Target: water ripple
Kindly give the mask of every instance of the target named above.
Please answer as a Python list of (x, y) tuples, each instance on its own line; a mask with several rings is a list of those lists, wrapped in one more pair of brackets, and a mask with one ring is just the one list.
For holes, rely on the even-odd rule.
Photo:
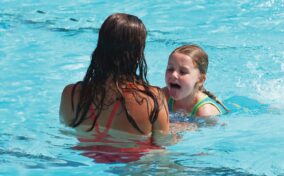
[[(28, 168), (32, 169), (39, 168), (58, 167), (76, 167), (85, 166), (87, 165), (79, 162), (68, 160), (63, 159), (59, 159), (47, 156), (40, 154), (36, 155), (27, 153), (25, 152), (9, 150), (5, 150), (0, 148), (0, 156), (3, 155), (7, 155), (12, 156), (18, 158), (25, 158), (30, 160), (28, 161), (26, 161), (24, 165)], [(8, 163), (9, 161), (7, 160), (4, 162)]]

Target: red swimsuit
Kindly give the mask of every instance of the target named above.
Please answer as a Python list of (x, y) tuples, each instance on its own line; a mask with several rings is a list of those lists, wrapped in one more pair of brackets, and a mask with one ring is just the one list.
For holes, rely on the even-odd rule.
[[(75, 149), (84, 151), (82, 154), (85, 156), (95, 159), (96, 162), (99, 163), (128, 162), (136, 161), (140, 159), (141, 156), (148, 152), (152, 149), (162, 149), (161, 147), (153, 145), (152, 142), (152, 137), (149, 137), (148, 140), (144, 141), (135, 141), (135, 145), (138, 147), (132, 148), (121, 148), (115, 147), (108, 145), (94, 145), (96, 144), (89, 146), (78, 146), (74, 147)], [(87, 143), (89, 142), (94, 143), (96, 142), (110, 144), (116, 144), (114, 143), (122, 144), (122, 142), (119, 142), (108, 140), (109, 137), (108, 132), (111, 126), (112, 122), (119, 107), (120, 103), (119, 101), (116, 101), (109, 117), (109, 119), (107, 123), (103, 132), (100, 132), (98, 123), (95, 124), (95, 132), (94, 139), (90, 139), (78, 138), (79, 141), (83, 143)], [(95, 117), (95, 112), (93, 106), (91, 106), (90, 110), (91, 114), (90, 117), (93, 118)]]

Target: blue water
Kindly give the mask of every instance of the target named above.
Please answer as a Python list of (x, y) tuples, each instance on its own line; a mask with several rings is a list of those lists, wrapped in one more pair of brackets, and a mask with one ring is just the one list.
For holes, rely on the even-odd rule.
[[(284, 175), (284, 119), (284, 8), (284, 0), (259, 0), (253, 1), (243, 0), (223, 2), (210, 0), (192, 1), (171, 0), (147, 1), (95, 1), (87, 0), (69, 1), (1, 0), (0, 5), (0, 146), (0, 175), (158, 175)], [(149, 80), (153, 85), (164, 86), (164, 73), (169, 53), (178, 46), (187, 43), (195, 43), (200, 45), (208, 52), (210, 62), (207, 77), (206, 88), (214, 93), (232, 109), (232, 113), (220, 117), (219, 124), (212, 126), (202, 126), (196, 132), (183, 132), (181, 141), (172, 146), (168, 146), (165, 152), (150, 153), (140, 160), (132, 163), (104, 164), (96, 163), (70, 148), (78, 143), (72, 135), (65, 134), (66, 129), (58, 122), (58, 109), (61, 91), (66, 84), (81, 80), (89, 63), (91, 53), (96, 45), (99, 27), (107, 16), (115, 12), (133, 13), (143, 20), (148, 30), (146, 56), (149, 68)]]

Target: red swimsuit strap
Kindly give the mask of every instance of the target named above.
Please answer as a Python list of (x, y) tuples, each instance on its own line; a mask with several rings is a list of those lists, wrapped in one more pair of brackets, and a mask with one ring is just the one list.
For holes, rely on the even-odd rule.
[[(97, 133), (99, 134), (104, 133), (105, 135), (110, 128), (113, 120), (117, 111), (117, 108), (118, 110), (120, 103), (119, 105), (119, 101), (116, 101), (111, 112), (107, 123), (105, 127), (105, 130), (102, 132), (99, 131), (99, 127), (97, 122), (95, 125), (95, 128)], [(95, 118), (95, 111), (93, 106), (91, 106), (90, 109), (90, 116), (91, 118)]]
[(119, 108), (120, 102), (118, 101), (117, 100), (113, 107), (111, 114), (110, 114), (108, 122), (105, 128), (105, 131), (108, 131), (109, 130), (113, 120), (118, 108)]

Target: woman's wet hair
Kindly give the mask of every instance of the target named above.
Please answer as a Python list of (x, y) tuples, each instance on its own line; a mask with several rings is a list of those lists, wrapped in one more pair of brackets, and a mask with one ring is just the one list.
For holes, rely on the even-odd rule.
[[(191, 44), (193, 45), (184, 45), (177, 48), (171, 53), (171, 55), (174, 53), (180, 53), (188, 56), (192, 59), (194, 64), (198, 69), (200, 73), (206, 75), (208, 67), (209, 61), (207, 53), (200, 47), (197, 45)], [(217, 98), (214, 94), (204, 88), (203, 84), (202, 86), (198, 88), (204, 93), (221, 105), (228, 113), (229, 111), (229, 109), (219, 100)]]
[[(119, 99), (125, 112), (128, 120), (139, 132), (143, 134), (143, 131), (139, 128), (134, 119), (128, 112), (125, 103), (125, 98), (123, 94), (123, 89), (125, 89), (125, 84), (132, 83), (131, 88), (127, 90), (132, 92), (138, 103), (145, 101), (138, 93), (144, 94), (151, 98), (154, 102), (154, 107), (150, 115), (150, 120), (153, 124), (157, 118), (159, 110), (159, 104), (156, 96), (150, 89), (147, 77), (147, 66), (144, 54), (145, 44), (147, 32), (143, 22), (137, 17), (132, 15), (120, 13), (115, 13), (117, 14), (110, 15), (103, 23), (99, 31), (97, 46), (93, 52), (91, 61), (83, 81), (80, 83), (82, 87), (79, 102), (76, 111), (75, 119), (73, 121), (70, 126), (75, 127), (81, 124), (84, 119), (85, 119), (91, 105), (94, 104), (96, 110), (95, 119), (89, 131), (93, 129), (101, 112), (105, 106), (109, 106)], [(106, 81), (109, 80), (115, 84), (114, 89), (118, 96), (113, 101), (107, 103), (105, 99), (107, 91), (106, 84)], [(137, 87), (138, 84), (143, 86), (143, 89)]]
[[(103, 80), (113, 75), (115, 81), (117, 79), (121, 81), (132, 81), (138, 76), (141, 80), (146, 80), (147, 67), (145, 61), (144, 52), (146, 36), (146, 29), (144, 25), (140, 19), (135, 16), (126, 14), (120, 14), (114, 14), (108, 17), (102, 25), (99, 32), (99, 36), (97, 46), (92, 55), (91, 67), (92, 67), (96, 74), (103, 76)], [(137, 68), (139, 72), (137, 75)]]

